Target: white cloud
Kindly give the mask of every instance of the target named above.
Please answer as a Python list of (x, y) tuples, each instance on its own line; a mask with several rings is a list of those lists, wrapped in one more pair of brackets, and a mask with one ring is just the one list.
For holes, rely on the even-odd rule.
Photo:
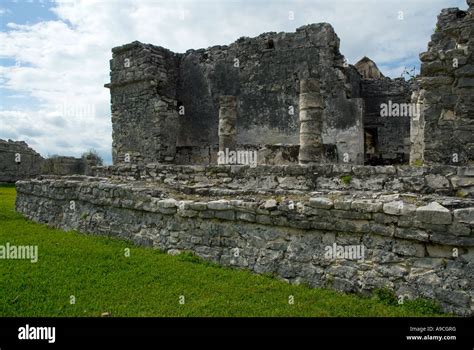
[[(111, 136), (109, 91), (102, 86), (109, 81), (109, 61), (112, 47), (136, 40), (166, 47), (176, 52), (183, 52), (188, 49), (228, 44), (243, 36), (255, 36), (267, 31), (293, 31), (301, 25), (317, 22), (330, 22), (341, 39), (341, 51), (352, 64), (365, 54), (373, 59), (386, 75), (398, 76), (405, 62), (413, 62), (421, 51), (425, 51), (440, 9), (447, 7), (466, 7), (463, 0), (382, 1), (366, 0), (355, 1), (314, 0), (289, 2), (279, 1), (161, 1), (61, 1), (57, 2), (53, 10), (59, 19), (28, 25), (8, 24), (8, 30), (0, 33), (0, 58), (11, 58), (21, 66), (0, 67), (0, 86), (18, 95), (27, 95), (39, 102), (0, 111), (0, 138), (12, 135), (28, 141), (44, 155), (54, 153), (78, 155), (92, 146), (104, 154), (110, 154)], [(398, 11), (404, 11), (404, 21), (397, 20)], [(295, 19), (289, 20), (289, 11), (294, 11)], [(93, 106), (95, 114), (86, 112)]]

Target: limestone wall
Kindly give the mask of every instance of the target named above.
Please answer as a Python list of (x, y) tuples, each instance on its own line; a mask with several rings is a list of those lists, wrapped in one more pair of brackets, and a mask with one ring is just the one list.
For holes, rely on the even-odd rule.
[(99, 161), (95, 156), (88, 155), (87, 157), (83, 157), (79, 158), (63, 156), (55, 156), (45, 159), (42, 164), (41, 170), (41, 174), (60, 175), (72, 175), (76, 174), (83, 175), (92, 175), (93, 173), (92, 167), (96, 167)]
[(22, 141), (14, 141), (10, 140), (6, 141), (0, 139), (0, 183), (4, 182), (8, 183), (37, 176), (41, 173), (41, 169), (44, 159), (35, 151)]
[(178, 114), (176, 95), (177, 65), (178, 56), (166, 49), (136, 42), (112, 49), (113, 57), (110, 62), (111, 74), (111, 83), (106, 85), (111, 91), (112, 120), (113, 132), (113, 163), (128, 161), (134, 163), (139, 163), (143, 161), (151, 161), (170, 162), (174, 161), (177, 134)]
[(218, 144), (219, 98), (225, 94), (237, 97), (236, 141), (238, 145), (283, 144), (297, 145), (299, 141), (299, 82), (310, 76), (317, 77), (324, 104), (323, 125), (323, 143), (336, 146), (340, 162), (347, 152), (346, 162), (359, 164), (363, 162), (362, 117), (363, 107), (359, 98), (358, 76), (351, 67), (344, 67), (344, 58), (339, 51), (339, 39), (330, 25), (325, 22), (301, 27), (293, 33), (265, 33), (255, 38), (242, 38), (227, 46), (216, 46), (206, 49), (190, 50), (183, 54), (175, 54), (163, 48), (136, 42), (112, 49), (114, 57), (111, 61), (111, 83), (106, 85), (111, 91), (113, 134), (113, 163), (122, 162), (127, 153), (131, 163), (142, 164), (153, 162), (175, 162), (175, 147), (193, 147), (200, 149)]
[[(257, 151), (257, 161), (259, 165), (277, 165), (298, 164), (299, 145), (266, 145), (256, 144), (252, 145), (242, 144), (238, 146), (238, 151)], [(217, 164), (217, 157), (219, 149), (218, 145), (213, 146), (180, 146), (176, 148), (176, 164), (185, 165), (204, 165)], [(330, 159), (330, 153), (326, 158)]]
[(428, 50), (419, 56), (422, 62), (420, 84), (421, 90), (416, 96), (416, 101), (422, 105), (421, 121), (416, 121), (412, 126), (412, 163), (417, 162), (451, 164), (471, 164), (474, 159), (474, 145), (473, 141), (474, 125), (472, 121), (474, 116), (474, 4), (473, 0), (468, 0), (469, 8), (466, 12), (455, 8), (444, 9), (438, 17), (438, 21), (434, 32), (428, 45)]
[(366, 161), (374, 165), (389, 164), (399, 164), (408, 163), (410, 150), (410, 119), (414, 117), (409, 115), (400, 116), (402, 115), (381, 116), (381, 106), (384, 104), (388, 106), (397, 104), (397, 109), (402, 104), (411, 104), (411, 99), (412, 89), (409, 83), (403, 79), (394, 79), (384, 78), (382, 79), (363, 79), (361, 83), (361, 95), (365, 102), (364, 123), (364, 129), (369, 132), (373, 132), (374, 141), (375, 147), (372, 154), (366, 147)]
[(340, 164), (323, 164), (311, 166), (268, 166), (262, 165), (254, 168), (247, 166), (170, 166), (155, 164), (149, 164), (142, 167), (134, 165), (122, 166), (101, 167), (94, 170), (98, 176), (124, 180), (139, 180), (165, 183), (190, 193), (224, 195), (230, 191), (246, 193), (258, 192), (285, 193), (293, 191), (297, 193), (308, 193), (312, 191), (329, 191), (333, 190), (348, 191), (352, 190), (385, 191), (420, 193), (435, 193), (460, 197), (474, 197), (474, 169), (467, 167), (441, 166), (423, 167), (397, 166), (355, 166)]
[(55, 156), (45, 160), (42, 167), (42, 174), (68, 175), (77, 174), (84, 174), (85, 170), (84, 166), (85, 164), (81, 158), (68, 157), (60, 156)]
[(270, 144), (283, 143), (299, 144), (299, 125), (298, 121), (299, 103), (299, 81), (311, 75), (318, 75), (326, 92), (325, 98), (344, 91), (344, 82), (338, 74), (337, 64), (342, 69), (343, 57), (339, 52), (339, 40), (332, 27), (327, 22), (300, 27), (293, 33), (265, 33), (253, 38), (242, 38), (227, 46), (216, 46), (206, 49), (190, 50), (183, 55), (180, 64), (180, 76), (178, 88), (178, 98), (186, 108), (186, 115), (180, 121), (179, 145), (198, 145), (208, 142), (217, 143), (219, 95), (233, 95), (238, 97), (237, 140), (238, 144)]
[[(465, 315), (473, 315), (474, 287), (473, 283), (474, 253), (474, 200), (433, 197), (359, 193), (355, 196), (336, 193), (301, 199), (273, 199), (262, 197), (251, 197), (229, 200), (217, 200), (201, 197), (197, 199), (170, 196), (165, 189), (138, 183), (112, 183), (105, 179), (76, 177), (57, 180), (40, 180), (22, 181), (17, 184), (17, 210), (30, 219), (61, 228), (130, 239), (136, 243), (155, 247), (173, 254), (184, 250), (191, 251), (204, 258), (224, 265), (250, 269), (258, 273), (272, 273), (292, 283), (306, 282), (314, 287), (328, 287), (340, 290), (367, 293), (376, 288), (390, 288), (403, 298), (427, 297), (437, 300), (445, 311)], [(333, 255), (327, 253), (338, 252), (340, 246), (347, 255)]]

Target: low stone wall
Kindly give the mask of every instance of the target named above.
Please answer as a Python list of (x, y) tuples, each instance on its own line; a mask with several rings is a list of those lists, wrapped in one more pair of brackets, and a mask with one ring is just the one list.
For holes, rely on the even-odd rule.
[(339, 192), (322, 193), (285, 199), (251, 196), (231, 200), (200, 197), (197, 201), (178, 193), (172, 198), (168, 189), (144, 182), (122, 183), (99, 178), (66, 177), (61, 179), (50, 179), (23, 181), (17, 183), (17, 210), (32, 220), (61, 228), (130, 239), (138, 244), (152, 246), (173, 254), (185, 250), (223, 265), (250, 269), (258, 273), (272, 273), (292, 283), (307, 283), (314, 287), (329, 287), (345, 291), (368, 293), (375, 288), (390, 288), (403, 298), (423, 297), (436, 299), (445, 311), (465, 315), (474, 315), (474, 200), (448, 197), (373, 193), (361, 192), (349, 195)]
[(462, 197), (474, 197), (474, 168), (470, 167), (441, 166), (423, 167), (397, 166), (356, 166), (336, 164), (326, 164), (310, 166), (296, 166), (291, 165), (281, 166), (260, 165), (254, 168), (247, 166), (172, 166), (156, 164), (149, 164), (145, 166), (127, 165), (95, 168), (95, 173), (99, 176), (125, 180), (139, 180), (154, 181), (168, 184), (188, 193), (194, 193), (208, 195), (224, 195), (230, 191), (234, 193), (271, 192), (275, 193), (304, 192), (320, 190), (348, 190), (389, 191), (423, 193), (434, 193)]

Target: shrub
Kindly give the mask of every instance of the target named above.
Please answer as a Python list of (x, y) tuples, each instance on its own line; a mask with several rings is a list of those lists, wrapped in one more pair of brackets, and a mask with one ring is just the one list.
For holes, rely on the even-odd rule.
[(349, 185), (352, 179), (353, 178), (349, 175), (344, 175), (346, 176), (342, 176), (340, 177), (343, 182), (345, 185)]

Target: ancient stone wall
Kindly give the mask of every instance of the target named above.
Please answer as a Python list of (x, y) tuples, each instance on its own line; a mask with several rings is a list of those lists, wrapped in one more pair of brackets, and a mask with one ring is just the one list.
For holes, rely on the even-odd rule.
[[(238, 149), (242, 151), (248, 151), (257, 152), (257, 165), (275, 165), (298, 164), (299, 145), (285, 145), (281, 144), (273, 145), (269, 145), (253, 144), (255, 145), (239, 144)], [(189, 165), (187, 164), (200, 165), (217, 164), (217, 156), (219, 149), (217, 145), (215, 146), (178, 146), (176, 149), (176, 156), (175, 160), (176, 164)], [(325, 154), (325, 159), (329, 159), (334, 160), (332, 153)], [(334, 150), (326, 150), (332, 152)]]
[(164, 48), (133, 42), (133, 43), (112, 49), (113, 57), (110, 62), (111, 74), (111, 83), (106, 85), (111, 91), (113, 138), (113, 159), (114, 163), (127, 161), (137, 163), (153, 161), (170, 162), (174, 161), (178, 123), (178, 113), (176, 97), (176, 89), (178, 56)]
[(375, 79), (376, 80), (384, 78), (384, 76), (377, 66), (376, 63), (366, 56), (365, 56), (357, 62), (354, 66), (362, 77), (369, 80)]
[(343, 87), (333, 67), (337, 60), (342, 66), (342, 57), (339, 52), (339, 41), (332, 27), (326, 23), (298, 27), (295, 33), (265, 33), (255, 38), (242, 38), (228, 46), (217, 46), (206, 49), (188, 51), (183, 57), (180, 66), (180, 74), (178, 98), (186, 108), (186, 115), (180, 121), (179, 145), (199, 145), (203, 143), (217, 143), (218, 99), (220, 95), (233, 95), (238, 97), (237, 142), (241, 144), (274, 144), (278, 143), (299, 144), (298, 104), (299, 94), (299, 81), (310, 74), (319, 75), (328, 94)]
[[(454, 200), (450, 198), (430, 198), (406, 196), (395, 194), (359, 194), (355, 196), (335, 193), (297, 200), (252, 197), (232, 200), (196, 199), (174, 198), (156, 186), (147, 187), (138, 183), (111, 183), (104, 179), (75, 177), (58, 180), (35, 180), (18, 182), (16, 209), (30, 219), (64, 229), (75, 229), (80, 231), (129, 239), (138, 244), (151, 246), (170, 252), (191, 251), (204, 258), (226, 266), (246, 268), (259, 273), (272, 273), (292, 283), (304, 282), (314, 287), (329, 287), (344, 291), (367, 293), (376, 288), (390, 288), (403, 298), (425, 297), (437, 300), (445, 311), (472, 316), (474, 308), (474, 288), (472, 275), (474, 260), (474, 212), (472, 200)], [(342, 248), (347, 254), (335, 255)]]
[(444, 9), (439, 16), (435, 31), (428, 46), (428, 51), (419, 55), (422, 62), (420, 84), (421, 90), (416, 96), (416, 101), (422, 105), (421, 121), (415, 121), (412, 125), (412, 163), (417, 162), (451, 164), (471, 164), (474, 159), (474, 143), (472, 135), (474, 134), (474, 29), (474, 4), (473, 0), (468, 0), (469, 9), (465, 12), (455, 8)]
[[(368, 137), (372, 138), (373, 144), (366, 142), (365, 153), (365, 160), (367, 164), (377, 165), (384, 164), (399, 164), (408, 163), (410, 151), (410, 118), (417, 117), (410, 112), (417, 112), (416, 108), (410, 109), (412, 90), (411, 84), (402, 78), (397, 79), (383, 78), (381, 79), (363, 79), (361, 82), (361, 96), (364, 100), (365, 104), (364, 123), (364, 131), (370, 135), (364, 135), (367, 142)], [(383, 115), (382, 110), (385, 105), (390, 115)], [(400, 110), (401, 106), (405, 110)]]
[(23, 141), (14, 141), (10, 140), (6, 141), (0, 139), (0, 182), (12, 183), (19, 180), (33, 178), (41, 174), (60, 175), (71, 175), (75, 174), (88, 175), (93, 175), (95, 172), (94, 168), (101, 164), (99, 159), (94, 154), (88, 154), (80, 158), (61, 156), (53, 156), (46, 159), (31, 148)]
[(91, 157), (83, 157), (79, 158), (63, 156), (54, 156), (44, 160), (42, 164), (41, 170), (41, 174), (62, 175), (72, 175), (76, 174), (85, 175), (92, 175), (93, 173), (92, 168), (98, 165), (98, 159)]
[(362, 106), (358, 94), (358, 83), (349, 79), (358, 79), (352, 67), (344, 67), (344, 59), (339, 50), (339, 40), (332, 27), (327, 22), (298, 28), (295, 33), (266, 33), (254, 38), (242, 38), (228, 46), (216, 46), (206, 49), (190, 50), (183, 54), (174, 54), (165, 49), (137, 42), (113, 49), (113, 58), (111, 62), (111, 83), (106, 85), (111, 89), (114, 163), (123, 161), (126, 154), (132, 163), (165, 162), (175, 161), (175, 147), (196, 147), (198, 154), (202, 148), (212, 149), (218, 144), (219, 96), (230, 95), (237, 97), (236, 141), (238, 145), (284, 144), (299, 145), (299, 81), (310, 76), (317, 77), (325, 107), (323, 117), (323, 143), (337, 148), (336, 154), (342, 163), (343, 157), (347, 163), (363, 163)]
[(10, 140), (6, 141), (0, 139), (0, 182), (11, 183), (23, 179), (33, 178), (41, 173), (41, 169), (44, 159), (35, 151), (31, 148), (23, 141), (14, 141)]
[(340, 164), (324, 164), (309, 166), (268, 166), (261, 165), (254, 168), (247, 166), (172, 166), (156, 164), (150, 164), (142, 167), (134, 165), (104, 167), (96, 168), (96, 175), (121, 180), (131, 180), (152, 181), (156, 183), (165, 183), (185, 193), (224, 195), (235, 193), (273, 193), (278, 195), (290, 192), (299, 193), (309, 193), (313, 191), (329, 191), (333, 190), (344, 191), (358, 190), (375, 191), (387, 191), (413, 193), (434, 193), (455, 196), (461, 199), (465, 197), (474, 197), (474, 172), (472, 168), (448, 166), (418, 167), (402, 166), (355, 166)]

